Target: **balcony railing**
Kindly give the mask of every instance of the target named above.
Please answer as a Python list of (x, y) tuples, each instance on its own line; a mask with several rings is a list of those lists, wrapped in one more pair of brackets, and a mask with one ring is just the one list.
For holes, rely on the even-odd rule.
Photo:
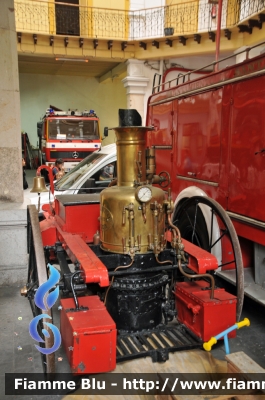
[[(176, 36), (215, 31), (217, 27), (217, 5), (211, 4), (207, 0), (189, 1), (185, 3), (134, 11), (89, 7), (37, 0), (15, 0), (15, 8), (16, 28), (17, 32), (25, 32), (38, 34), (80, 36), (84, 38), (127, 40), (139, 40), (163, 37), (165, 33), (165, 28), (173, 28), (168, 31)], [(265, 0), (223, 0), (221, 29), (230, 28), (239, 25), (249, 18), (253, 18), (265, 10)], [(264, 15), (256, 21), (262, 24)]]

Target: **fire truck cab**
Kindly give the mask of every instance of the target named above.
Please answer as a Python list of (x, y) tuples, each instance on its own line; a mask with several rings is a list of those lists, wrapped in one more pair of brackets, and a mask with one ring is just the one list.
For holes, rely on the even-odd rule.
[(48, 108), (41, 122), (37, 122), (37, 130), (39, 138), (39, 161), (40, 165), (44, 164), (49, 165), (55, 162), (59, 158), (63, 159), (66, 172), (73, 168), (80, 161), (93, 152), (101, 147), (101, 139), (99, 129), (99, 119), (93, 110), (80, 112), (70, 110), (66, 111), (50, 108)]

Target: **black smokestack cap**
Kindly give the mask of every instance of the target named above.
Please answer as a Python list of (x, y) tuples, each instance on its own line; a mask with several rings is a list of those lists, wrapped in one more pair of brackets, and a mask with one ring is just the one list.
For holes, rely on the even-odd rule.
[(119, 109), (119, 125), (120, 127), (133, 126), (142, 126), (142, 120), (141, 116), (136, 109)]

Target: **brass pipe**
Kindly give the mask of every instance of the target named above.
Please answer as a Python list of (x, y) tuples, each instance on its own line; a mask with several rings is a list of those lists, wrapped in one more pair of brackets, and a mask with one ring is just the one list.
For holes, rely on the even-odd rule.
[(137, 235), (138, 247), (140, 251), (141, 248), (141, 235)]
[(155, 255), (157, 255), (158, 239), (158, 211), (156, 205), (157, 207), (156, 201), (155, 203), (155, 207), (156, 207), (154, 211), (153, 210), (154, 220), (154, 251)]
[(139, 182), (141, 181), (142, 175), (142, 151), (139, 151), (138, 154), (138, 160), (136, 162), (138, 169), (138, 174)]
[(173, 264), (174, 263), (170, 260), (160, 261), (158, 260), (158, 256), (155, 256), (155, 258), (157, 262), (157, 263), (162, 265), (163, 264), (170, 263), (172, 266)]
[[(205, 277), (209, 279), (211, 284), (211, 290), (210, 299), (213, 299), (214, 297), (214, 292), (215, 284), (214, 277), (210, 274), (193, 274), (193, 275), (185, 273), (182, 267), (181, 262), (181, 258), (179, 258), (178, 262), (178, 266), (181, 273), (185, 276), (190, 279), (194, 278)], [(176, 233), (177, 231), (178, 239), (178, 244), (182, 243), (181, 242), (181, 235), (179, 230), (171, 221), (169, 213), (168, 215), (168, 222), (170, 226), (172, 229), (173, 237), (174, 237), (173, 241), (176, 242)]]
[(164, 235), (161, 235), (160, 240), (161, 244), (161, 248), (163, 251), (166, 246), (166, 240)]
[(144, 202), (142, 205), (142, 214), (144, 222), (145, 224), (147, 220), (146, 215), (146, 205)]
[(125, 225), (126, 219), (126, 209), (124, 206), (122, 213), (122, 225)]
[(184, 246), (182, 243), (181, 239), (181, 235), (179, 229), (173, 224), (172, 223), (170, 219), (170, 215), (168, 213), (168, 222), (171, 228), (172, 228), (173, 238), (172, 242), (171, 243), (172, 248), (176, 249), (177, 247), (178, 249), (179, 254), (182, 254), (182, 258), (183, 258), (185, 262), (184, 250)]
[(158, 222), (162, 221), (161, 220), (161, 218), (160, 218), (163, 212), (162, 206), (160, 203), (158, 206)]
[(214, 297), (214, 292), (215, 284), (214, 277), (210, 274), (191, 274), (193, 275), (184, 272), (184, 271), (181, 264), (181, 260), (179, 258), (178, 263), (178, 265), (179, 269), (183, 276), (184, 276), (190, 279), (194, 278), (205, 277), (210, 279), (211, 283), (211, 290), (210, 299), (213, 299)]
[(123, 252), (126, 253), (126, 238), (122, 237), (122, 240)]
[(179, 229), (173, 224), (172, 224), (169, 213), (168, 215), (168, 219), (167, 217), (168, 221), (168, 223), (172, 229), (173, 228), (176, 232), (177, 230), (177, 232), (179, 239), (181, 239), (181, 235)]
[(148, 249), (151, 250), (152, 249), (151, 246), (152, 248), (151, 243), (151, 235), (149, 232), (148, 237)]
[(146, 172), (149, 176), (150, 173), (152, 176), (154, 175), (156, 170), (155, 153), (155, 149), (153, 148), (147, 148), (146, 151)]
[(130, 238), (129, 236), (130, 246), (133, 248), (135, 245), (135, 239), (134, 234), (135, 236), (134, 221), (134, 210), (130, 210), (129, 215), (129, 226)]
[(117, 179), (113, 179), (109, 184), (108, 187), (111, 187), (117, 185)]

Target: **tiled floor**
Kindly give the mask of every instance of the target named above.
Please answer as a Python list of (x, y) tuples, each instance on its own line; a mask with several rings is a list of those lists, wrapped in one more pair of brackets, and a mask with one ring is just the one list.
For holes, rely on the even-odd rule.
[[(30, 306), (28, 300), (20, 295), (20, 287), (13, 286), (9, 287), (0, 287), (0, 310), (1, 332), (0, 336), (1, 342), (0, 373), (0, 399), (17, 400), (27, 400), (33, 399), (50, 400), (60, 399), (64, 396), (32, 396), (28, 397), (22, 396), (4, 396), (4, 375), (6, 372), (25, 373), (42, 373), (42, 362), (39, 351), (35, 347), (36, 342), (31, 337), (29, 333), (29, 324), (33, 317), (32, 316)], [(70, 372), (62, 347), (56, 353), (57, 372)], [(59, 326), (58, 313), (54, 308), (54, 323)], [(58, 359), (62, 359), (61, 363)]]

